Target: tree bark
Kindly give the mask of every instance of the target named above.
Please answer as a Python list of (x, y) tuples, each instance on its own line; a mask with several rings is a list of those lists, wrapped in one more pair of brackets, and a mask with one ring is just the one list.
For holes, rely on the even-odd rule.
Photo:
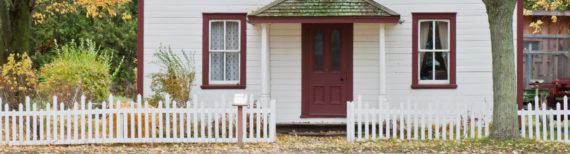
[(8, 14), (8, 6), (6, 0), (0, 0), (0, 65), (6, 63), (8, 53), (7, 51), (9, 47), (10, 33), (11, 28), (10, 27), (10, 22)]
[(493, 74), (493, 123), (491, 133), (491, 138), (502, 140), (507, 139), (515, 139), (520, 138), (520, 135), (518, 127), (516, 95), (516, 80), (514, 55), (513, 34), (513, 15), (515, 4), (515, 0), (483, 0), (486, 6), (487, 11), (491, 37)]
[(14, 9), (10, 10), (11, 26), (12, 32), (10, 46), (11, 51), (19, 53), (25, 53), (29, 52), (30, 48), (31, 30), (31, 21), (32, 21), (30, 0), (17, 0), (14, 4)]

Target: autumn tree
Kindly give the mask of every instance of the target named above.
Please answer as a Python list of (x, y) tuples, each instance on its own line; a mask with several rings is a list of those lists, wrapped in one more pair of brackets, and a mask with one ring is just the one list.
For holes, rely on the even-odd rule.
[[(31, 36), (32, 16), (39, 20), (50, 18), (53, 14), (72, 12), (81, 9), (87, 10), (86, 17), (91, 18), (107, 16), (117, 16), (116, 6), (131, 2), (131, 0), (0, 0), (0, 26), (2, 37), (0, 37), (0, 64), (5, 63), (8, 54), (14, 52), (21, 53), (30, 52)], [(39, 7), (42, 7), (41, 11), (37, 11)]]
[(515, 0), (483, 0), (487, 11), (491, 37), (493, 86), (493, 126), (491, 132), (491, 137), (495, 139), (516, 139), (520, 137), (518, 126), (517, 112), (516, 93), (517, 86), (516, 81), (514, 54), (513, 35), (513, 14), (516, 2)]
[[(524, 8), (523, 15), (528, 16), (528, 15), (532, 15), (532, 10), (553, 11), (563, 11), (570, 10), (569, 6), (570, 2), (570, 1), (566, 0), (525, 0), (524, 4)], [(539, 19), (538, 20), (531, 22), (528, 26), (532, 28), (533, 30), (532, 34), (533, 33), (539, 33), (542, 29), (541, 25), (542, 27), (543, 21)], [(557, 15), (552, 15), (550, 18), (551, 21), (552, 19), (552, 23), (557, 23), (558, 19)]]

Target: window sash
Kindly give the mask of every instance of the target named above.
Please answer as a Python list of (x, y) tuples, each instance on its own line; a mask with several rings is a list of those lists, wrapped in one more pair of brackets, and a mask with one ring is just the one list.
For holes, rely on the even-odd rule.
[[(209, 37), (208, 41), (209, 49), (210, 52), (240, 52), (241, 50), (241, 21), (239, 20), (210, 20), (209, 23), (209, 31), (208, 33)], [(238, 41), (237, 39), (238, 45), (238, 49), (234, 50), (227, 50), (226, 34), (227, 32), (227, 22), (237, 22), (238, 24), (238, 28), (237, 26), (238, 32)], [(223, 50), (213, 50), (212, 47), (212, 32), (212, 23), (214, 23), (215, 22), (223, 22), (223, 30), (224, 28), (223, 35), (223, 46), (224, 44)]]
[(212, 79), (213, 75), (211, 74), (212, 72), (212, 56), (208, 54), (209, 58), (209, 80), (210, 82), (208, 83), (215, 84), (238, 84), (240, 83), (241, 75), (241, 56), (242, 55), (238, 54), (238, 68), (240, 68), (240, 70), (238, 70), (238, 78), (235, 80), (227, 80), (226, 71), (226, 67), (227, 63), (226, 59), (226, 55), (225, 53), (233, 53), (231, 52), (222, 52), (224, 53), (222, 63), (223, 63), (222, 69), (223, 68), (222, 74), (223, 76), (223, 80), (214, 80)]
[[(437, 20), (431, 19), (420, 19), (418, 22), (418, 33), (416, 37), (420, 40), (416, 43), (418, 43), (418, 55), (420, 55), (419, 53), (426, 53), (430, 52), (433, 53), (432, 56), (432, 62), (435, 62), (435, 53), (438, 52), (443, 52), (448, 53), (446, 66), (447, 70), (447, 79), (445, 80), (437, 80), (435, 71), (436, 71), (435, 65), (432, 65), (432, 71), (435, 73), (432, 73), (432, 79), (427, 80), (425, 79), (421, 79), (421, 77), (419, 74), (421, 74), (421, 69), (418, 69), (416, 73), (418, 73), (418, 79), (419, 84), (445, 84), (449, 83), (450, 79), (450, 63), (449, 65), (451, 55), (449, 55), (451, 46), (450, 35), (451, 30), (450, 24), (450, 20), (445, 19), (441, 20), (441, 19)], [(446, 22), (448, 26), (447, 27), (447, 35), (448, 43), (446, 49), (436, 49), (436, 31), (435, 33), (436, 27), (436, 23), (438, 22)], [(432, 49), (422, 49), (421, 44), (421, 23), (423, 22), (432, 22)], [(418, 68), (421, 68), (422, 62), (421, 56), (418, 56)]]
[[(226, 53), (240, 53), (241, 51), (241, 21), (239, 20), (210, 20), (209, 23), (209, 34), (208, 32), (209, 37), (208, 41), (209, 45), (209, 68), (209, 79), (208, 79), (210, 84), (239, 84), (241, 79), (241, 56), (242, 55), (238, 54), (238, 60), (237, 64), (239, 69), (238, 72), (238, 76), (236, 80), (227, 80), (226, 69), (227, 62), (226, 57)], [(224, 45), (223, 50), (213, 50), (212, 47), (212, 23), (214, 23), (215, 22), (223, 22), (223, 47)], [(227, 50), (227, 41), (226, 43), (227, 37), (227, 23), (230, 22), (234, 22), (238, 23), (237, 32), (238, 30), (238, 38), (237, 42), (239, 47), (235, 50)], [(213, 80), (212, 77), (213, 77), (212, 70), (212, 58), (211, 53), (224, 53), (222, 62), (223, 64), (222, 68), (223, 68), (222, 74), (223, 76), (223, 80)]]

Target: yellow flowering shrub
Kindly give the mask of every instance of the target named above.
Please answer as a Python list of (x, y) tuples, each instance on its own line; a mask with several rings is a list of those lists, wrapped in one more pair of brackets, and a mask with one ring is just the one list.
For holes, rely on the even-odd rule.
[(2, 98), (3, 103), (9, 103), (11, 109), (16, 109), (19, 103), (24, 103), (26, 96), (34, 97), (36, 93), (36, 87), (38, 83), (38, 76), (36, 71), (32, 67), (32, 61), (30, 57), (26, 54), (21, 55), (19, 54), (10, 54), (7, 63), (1, 66), (0, 67), (0, 98)]
[(38, 92), (43, 99), (49, 101), (52, 96), (57, 96), (59, 102), (63, 102), (66, 108), (72, 107), (73, 103), (80, 101), (81, 95), (85, 95), (87, 100), (95, 102), (103, 101), (109, 96), (110, 92), (112, 78), (109, 72), (110, 70), (110, 65), (105, 55), (99, 52), (99, 51), (92, 42), (88, 41), (77, 46), (74, 42), (57, 50), (59, 54), (57, 58), (49, 64), (45, 65), (40, 68), (40, 81), (38, 88)]

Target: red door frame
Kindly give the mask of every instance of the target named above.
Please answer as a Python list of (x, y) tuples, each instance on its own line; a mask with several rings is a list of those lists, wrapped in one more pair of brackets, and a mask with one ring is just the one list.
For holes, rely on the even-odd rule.
[(316, 25), (321, 26), (327, 26), (334, 25), (343, 28), (347, 29), (348, 35), (342, 36), (345, 37), (341, 42), (341, 46), (346, 47), (346, 56), (341, 57), (342, 62), (346, 64), (346, 77), (345, 81), (346, 85), (346, 93), (348, 101), (353, 100), (353, 34), (353, 23), (345, 23), (341, 24), (337, 23), (333, 24), (307, 24), (303, 23), (302, 26), (302, 109), (301, 118), (317, 118), (346, 117), (346, 111), (340, 114), (334, 115), (314, 115), (310, 113), (310, 105), (309, 103), (311, 98), (309, 94), (310, 90), (311, 73), (309, 73), (313, 71), (313, 65), (310, 56), (313, 52), (312, 48), (313, 42), (312, 37), (310, 32), (311, 28), (307, 28)]

